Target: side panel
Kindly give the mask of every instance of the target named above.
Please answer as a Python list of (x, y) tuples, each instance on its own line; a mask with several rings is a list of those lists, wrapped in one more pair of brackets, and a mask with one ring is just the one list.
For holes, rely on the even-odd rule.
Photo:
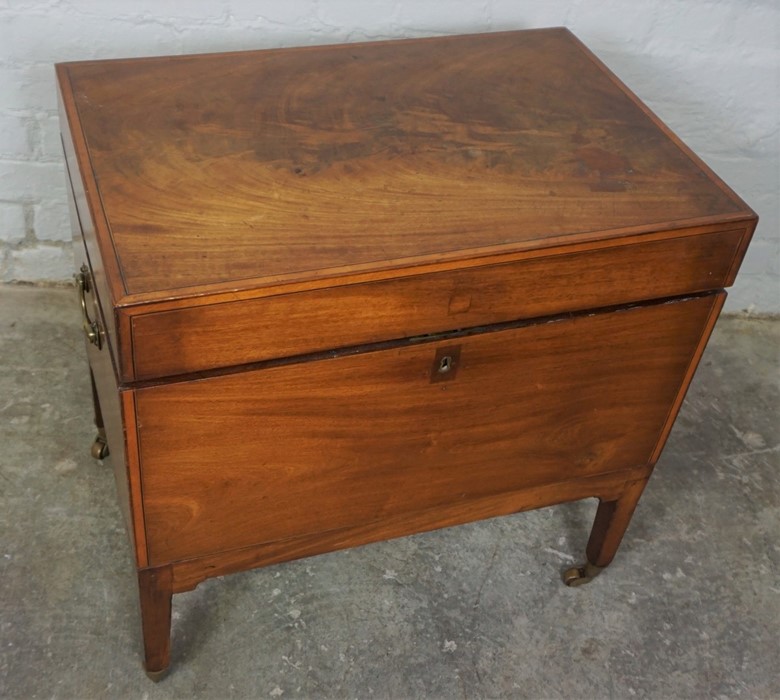
[(62, 134), (66, 163), (66, 184), (71, 200), (71, 225), (74, 241), (74, 246), (84, 247), (93, 270), (94, 281), (100, 293), (101, 311), (106, 323), (106, 331), (113, 347), (116, 337), (109, 285), (99, 249), (97, 243), (95, 230), (80, 177), (69, 132), (67, 130)]
[[(122, 400), (117, 384), (108, 346), (104, 342), (101, 349), (86, 341), (86, 352), (95, 383), (110, 452), (109, 462), (113, 467), (119, 503), (131, 541), (137, 566), (142, 567), (148, 563), (139, 488), (134, 494), (132, 486), (133, 478), (138, 472), (137, 450), (134, 445), (125, 442), (129, 439), (135, 439), (132, 427), (135, 423), (135, 410), (128, 410), (128, 403)], [(74, 241), (74, 254), (77, 269), (88, 262), (85, 251), (80, 241)], [(92, 307), (93, 288), (87, 299), (88, 307)], [(126, 431), (126, 425), (131, 429)]]

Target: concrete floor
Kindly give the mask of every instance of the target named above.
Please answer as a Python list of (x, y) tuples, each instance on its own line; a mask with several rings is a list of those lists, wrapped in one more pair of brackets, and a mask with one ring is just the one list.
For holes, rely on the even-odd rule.
[(780, 696), (780, 497), (778, 437), (780, 323), (762, 320), (721, 319), (670, 440), (613, 566), (591, 585), (571, 590), (559, 583), (560, 570), (582, 555), (595, 504), (582, 502), (408, 538), (208, 581), (193, 592), (174, 596), (173, 672), (156, 686), (142, 672), (134, 574), (109, 469), (88, 456), (93, 433), (89, 389), (74, 291), (0, 287), (0, 697), (7, 698), (326, 698), (575, 698), (772, 698)]

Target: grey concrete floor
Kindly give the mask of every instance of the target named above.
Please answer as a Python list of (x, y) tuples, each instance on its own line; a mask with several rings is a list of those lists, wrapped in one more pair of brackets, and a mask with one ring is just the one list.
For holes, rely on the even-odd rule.
[(778, 435), (780, 323), (762, 320), (721, 319), (665, 451), (613, 565), (591, 585), (569, 590), (559, 582), (560, 570), (582, 555), (596, 503), (586, 501), (398, 540), (208, 581), (192, 592), (174, 596), (173, 672), (156, 686), (142, 672), (134, 572), (109, 469), (89, 457), (93, 433), (89, 391), (76, 299), (71, 289), (0, 288), (0, 697), (7, 698), (482, 698), (780, 698), (780, 503)]

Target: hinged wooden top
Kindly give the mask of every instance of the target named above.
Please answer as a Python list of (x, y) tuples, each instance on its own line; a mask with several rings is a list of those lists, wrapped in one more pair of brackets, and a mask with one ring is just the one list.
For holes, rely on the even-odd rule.
[(567, 30), (551, 29), (401, 41), (191, 56), (70, 63), (57, 67), (63, 102), (103, 257), (119, 279), (110, 279), (116, 303), (172, 298), (424, 265), (685, 226), (751, 218), (753, 213), (694, 156)]

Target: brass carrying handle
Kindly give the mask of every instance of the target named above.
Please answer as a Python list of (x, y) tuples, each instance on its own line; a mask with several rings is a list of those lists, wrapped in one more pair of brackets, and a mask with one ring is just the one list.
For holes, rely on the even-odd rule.
[[(76, 276), (76, 280), (79, 291), (80, 300), (82, 312), (82, 326), (88, 341), (100, 349), (102, 344), (100, 329), (98, 322), (90, 317), (87, 305), (86, 295), (91, 291), (92, 287), (88, 267), (83, 263), (79, 272)], [(96, 301), (93, 300), (95, 310), (97, 310)]]

